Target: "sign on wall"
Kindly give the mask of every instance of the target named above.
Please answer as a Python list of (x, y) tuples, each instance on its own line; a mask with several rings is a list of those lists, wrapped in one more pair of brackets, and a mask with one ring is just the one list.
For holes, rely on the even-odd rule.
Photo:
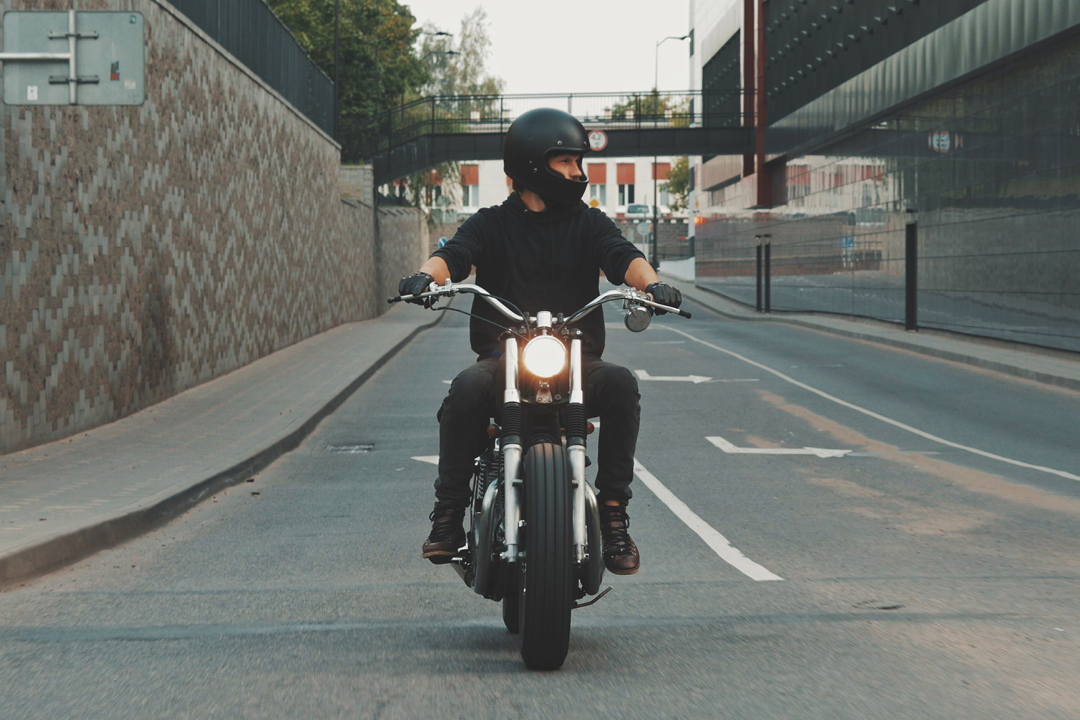
[(3, 15), (3, 51), (0, 56), (4, 63), (3, 83), (4, 102), (9, 105), (141, 105), (145, 99), (145, 23), (143, 14), (136, 12), (72, 11), (9, 11)]

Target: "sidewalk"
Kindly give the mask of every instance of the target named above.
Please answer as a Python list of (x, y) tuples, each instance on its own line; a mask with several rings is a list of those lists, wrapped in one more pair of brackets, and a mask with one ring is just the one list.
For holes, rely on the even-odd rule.
[(398, 305), (377, 319), (345, 325), (308, 339), (121, 420), (71, 438), (0, 457), (0, 588), (74, 561), (94, 551), (123, 542), (186, 511), (201, 500), (252, 475), (298, 445), (316, 425), (418, 333), (445, 316)]
[[(232, 484), (244, 481), (296, 446), (334, 409), (420, 331), (432, 326), (445, 315), (420, 312), (414, 307), (396, 306), (378, 319), (343, 326), (309, 339), (119, 421), (68, 439), (0, 457), (0, 588), (72, 562), (85, 555), (130, 539), (180, 514), (207, 497)], [(660, 271), (692, 301), (731, 319), (790, 323), (835, 334), (873, 341), (1080, 391), (1080, 359), (933, 333), (913, 333), (884, 323), (810, 314), (763, 314), (692, 285), (692, 268), (666, 262)]]
[(787, 323), (839, 335), (883, 344), (938, 358), (959, 362), (1043, 383), (1080, 391), (1080, 358), (1064, 352), (930, 330), (910, 332), (897, 325), (872, 320), (825, 314), (780, 312), (765, 314), (693, 284), (693, 267), (686, 260), (661, 263), (660, 275), (677, 286), (686, 298), (731, 319)]

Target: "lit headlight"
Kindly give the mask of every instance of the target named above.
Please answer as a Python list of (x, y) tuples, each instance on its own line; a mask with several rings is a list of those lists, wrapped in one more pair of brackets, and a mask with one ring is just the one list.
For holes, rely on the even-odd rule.
[(562, 342), (551, 336), (539, 336), (534, 338), (526, 345), (522, 355), (523, 364), (528, 371), (540, 378), (550, 378), (562, 371), (566, 363), (566, 350)]

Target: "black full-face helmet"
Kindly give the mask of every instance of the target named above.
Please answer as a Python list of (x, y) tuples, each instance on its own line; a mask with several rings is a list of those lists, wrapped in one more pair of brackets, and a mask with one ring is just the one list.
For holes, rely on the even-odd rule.
[(550, 168), (548, 160), (552, 155), (569, 152), (579, 154), (578, 164), (581, 168), (581, 157), (590, 150), (587, 132), (578, 120), (568, 113), (555, 109), (542, 108), (529, 111), (518, 117), (508, 129), (504, 142), (504, 170), (507, 175), (521, 185), (535, 192), (550, 204), (551, 200), (570, 203), (579, 202), (589, 184), (583, 172), (580, 180), (570, 180)]

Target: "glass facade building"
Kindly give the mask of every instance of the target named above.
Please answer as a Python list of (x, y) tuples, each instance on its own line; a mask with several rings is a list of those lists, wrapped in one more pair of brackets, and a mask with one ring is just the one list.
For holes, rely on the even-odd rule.
[[(755, 181), (768, 183), (771, 202), (763, 205), (750, 175), (729, 176), (697, 190), (697, 284), (741, 302), (777, 310), (840, 313), (1080, 352), (1080, 32), (1071, 3), (1036, 0), (992, 1), (952, 5), (937, 30), (923, 22), (912, 41), (860, 73), (835, 74), (817, 94), (799, 86), (779, 105), (786, 114), (764, 126), (767, 154)], [(1034, 31), (1016, 6), (1042, 5), (1041, 29)], [(765, 28), (787, 2), (773, 0), (758, 5)], [(893, 48), (912, 9), (891, 18)], [(784, 89), (766, 68), (763, 92), (784, 95)], [(723, 159), (706, 160), (701, 177), (716, 179)], [(1017, 23), (1024, 24), (1008, 41), (986, 43)], [(1045, 10), (1062, 9), (1049, 19)], [(797, 13), (783, 18), (789, 27)]]

